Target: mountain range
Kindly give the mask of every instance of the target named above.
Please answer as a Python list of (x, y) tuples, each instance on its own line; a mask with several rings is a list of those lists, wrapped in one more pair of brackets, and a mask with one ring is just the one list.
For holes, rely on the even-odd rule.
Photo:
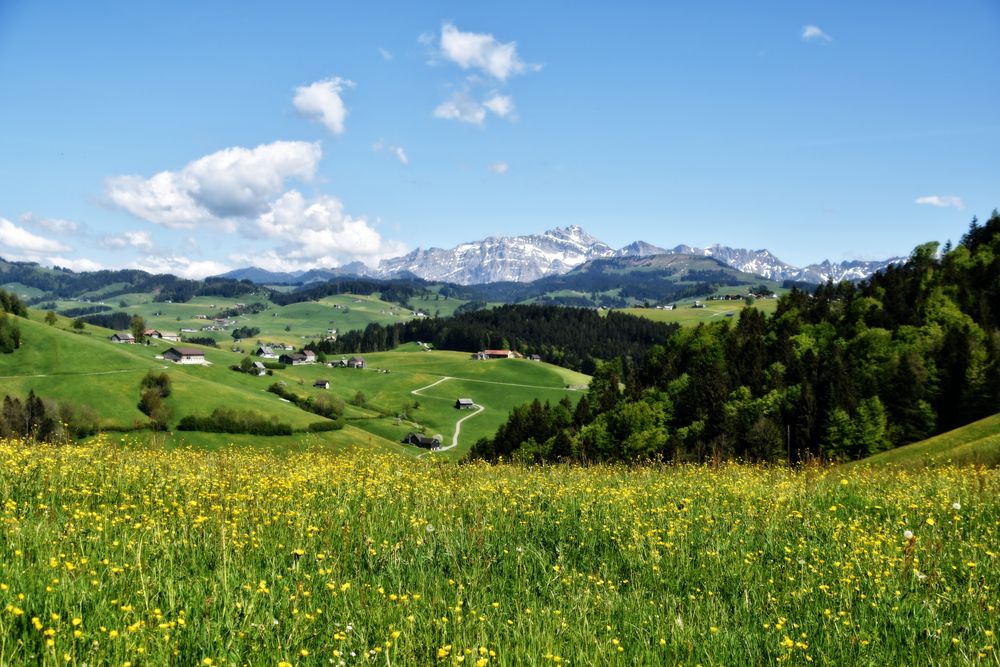
[(896, 257), (880, 261), (851, 260), (834, 263), (827, 260), (801, 268), (784, 262), (765, 249), (753, 250), (716, 245), (705, 248), (680, 245), (667, 249), (642, 241), (636, 241), (617, 250), (575, 225), (551, 229), (540, 234), (517, 236), (492, 236), (479, 241), (463, 243), (451, 249), (418, 248), (403, 256), (384, 260), (374, 269), (357, 262), (334, 269), (314, 269), (302, 272), (276, 273), (255, 267), (241, 268), (221, 275), (226, 278), (245, 279), (264, 284), (301, 283), (319, 282), (349, 275), (383, 278), (416, 277), (427, 280), (469, 285), (503, 282), (525, 283), (552, 276), (565, 274), (589, 261), (619, 257), (647, 257), (659, 255), (689, 255), (711, 257), (736, 270), (780, 282), (787, 280), (810, 283), (818, 283), (862, 280), (891, 264), (902, 262), (906, 258)]

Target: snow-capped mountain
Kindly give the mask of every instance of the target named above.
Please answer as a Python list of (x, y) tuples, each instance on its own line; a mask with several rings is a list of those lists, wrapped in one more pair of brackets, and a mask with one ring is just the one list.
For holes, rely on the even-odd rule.
[(439, 248), (417, 249), (401, 257), (382, 261), (376, 274), (384, 278), (409, 273), (428, 280), (436, 280), (464, 284), (475, 284), (506, 281), (528, 282), (551, 275), (565, 273), (591, 259), (616, 256), (615, 250), (587, 233), (580, 227), (574, 225), (564, 228), (556, 228), (540, 234), (509, 237), (492, 237), (476, 242), (464, 243), (449, 250)]
[(374, 270), (358, 262), (335, 269), (323, 269), (285, 274), (275, 274), (256, 268), (234, 270), (223, 276), (265, 283), (297, 282), (302, 283), (324, 280), (350, 274), (386, 278), (414, 276), (428, 280), (449, 282), (468, 285), (507, 281), (530, 282), (547, 276), (564, 274), (590, 260), (617, 257), (647, 257), (657, 255), (691, 255), (711, 257), (737, 270), (776, 281), (790, 280), (815, 283), (862, 280), (891, 264), (906, 261), (899, 257), (881, 261), (846, 261), (835, 263), (829, 261), (798, 267), (784, 262), (765, 249), (754, 250), (715, 245), (705, 248), (680, 245), (667, 249), (638, 240), (617, 250), (597, 239), (577, 225), (524, 236), (499, 236), (461, 244), (451, 249), (434, 248), (418, 249), (400, 257), (384, 260)]

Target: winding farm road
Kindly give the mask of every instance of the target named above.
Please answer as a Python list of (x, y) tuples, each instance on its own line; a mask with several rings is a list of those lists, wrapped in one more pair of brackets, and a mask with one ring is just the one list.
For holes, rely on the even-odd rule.
[[(446, 451), (457, 446), (461, 430), (461, 426), (463, 422), (481, 413), (486, 408), (482, 405), (477, 404), (474, 412), (463, 417), (456, 422), (451, 444), (438, 447), (434, 452)], [(444, 382), (456, 378), (446, 376), (426, 386), (410, 391), (414, 395), (423, 395), (422, 392)], [(419, 455), (418, 459), (432, 453), (429, 451)], [(439, 398), (437, 397), (427, 397), (430, 398)], [(438, 399), (442, 401), (447, 399)]]

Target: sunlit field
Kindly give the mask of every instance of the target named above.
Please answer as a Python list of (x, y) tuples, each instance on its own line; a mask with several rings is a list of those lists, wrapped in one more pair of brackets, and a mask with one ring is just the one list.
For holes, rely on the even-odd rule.
[(0, 664), (398, 664), (795, 664), (884, 665), (962, 663), (995, 664), (1000, 577), (1000, 471), (984, 469), (807, 468), (796, 470), (752, 466), (538, 467), (459, 465), (385, 455), (301, 453), (282, 456), (233, 448), (214, 451), (139, 448), (120, 442), (58, 448), (0, 440)]

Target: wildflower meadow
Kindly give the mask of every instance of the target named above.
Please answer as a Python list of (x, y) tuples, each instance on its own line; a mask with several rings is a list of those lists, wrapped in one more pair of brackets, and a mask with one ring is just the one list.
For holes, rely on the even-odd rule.
[(91, 445), (56, 447), (0, 440), (0, 664), (117, 665), (537, 664), (996, 664), (997, 609), (1000, 605), (1000, 471), (981, 468), (770, 467), (749, 465), (541, 466), (455, 464), (382, 455), (313, 451), (280, 455), (234, 447), (214, 452), (143, 447), (100, 439)]

